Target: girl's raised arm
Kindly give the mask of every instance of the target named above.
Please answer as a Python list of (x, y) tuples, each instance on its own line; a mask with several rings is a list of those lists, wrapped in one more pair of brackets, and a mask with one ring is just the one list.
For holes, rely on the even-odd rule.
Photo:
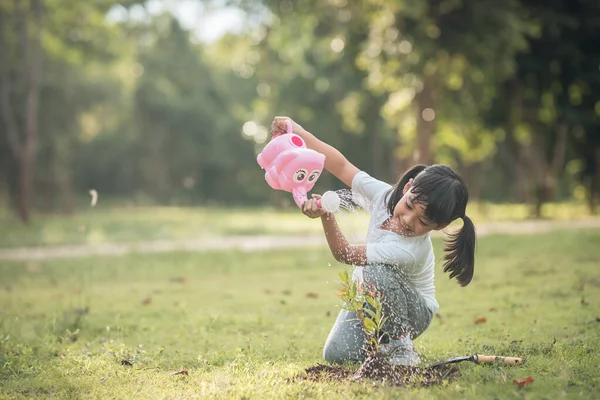
[(359, 172), (358, 168), (348, 161), (344, 155), (336, 149), (328, 144), (322, 141), (303, 128), (288, 117), (278, 116), (272, 121), (271, 134), (278, 134), (286, 132), (285, 120), (289, 120), (292, 122), (293, 132), (301, 137), (305, 142), (307, 147), (325, 155), (326, 159), (324, 168), (349, 187), (351, 187), (354, 176)]

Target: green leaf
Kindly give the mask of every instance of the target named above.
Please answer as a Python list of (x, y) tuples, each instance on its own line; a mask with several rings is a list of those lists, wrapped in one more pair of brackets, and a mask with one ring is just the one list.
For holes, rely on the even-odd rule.
[(366, 301), (372, 306), (372, 307), (377, 308), (377, 304), (376, 300), (372, 297), (367, 295), (368, 296), (365, 296)]
[(367, 333), (372, 335), (376, 332), (377, 328), (377, 326), (375, 322), (371, 319), (369, 318), (365, 318), (363, 322), (366, 332)]
[(349, 281), (349, 279), (348, 272), (344, 270), (339, 272), (339, 276), (342, 283), (343, 284), (348, 285)]
[(378, 319), (375, 312), (369, 309), (366, 309), (365, 307), (364, 312), (367, 313), (373, 320), (377, 321)]

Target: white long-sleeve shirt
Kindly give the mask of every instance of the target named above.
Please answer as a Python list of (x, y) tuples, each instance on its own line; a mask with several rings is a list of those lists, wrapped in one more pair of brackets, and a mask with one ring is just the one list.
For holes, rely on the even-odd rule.
[[(435, 297), (434, 274), (435, 262), (433, 248), (429, 233), (415, 237), (406, 237), (380, 227), (389, 217), (387, 206), (388, 194), (393, 186), (374, 178), (362, 170), (354, 176), (352, 183), (352, 191), (356, 201), (371, 215), (367, 234), (366, 255), (368, 265), (385, 264), (396, 267), (406, 278), (422, 295), (431, 311), (435, 314), (439, 307)], [(362, 267), (357, 267), (353, 273), (353, 277), (362, 281)]]

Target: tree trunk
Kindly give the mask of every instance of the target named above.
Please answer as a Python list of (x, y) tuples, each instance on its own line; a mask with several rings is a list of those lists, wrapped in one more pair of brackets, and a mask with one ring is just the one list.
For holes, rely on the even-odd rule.
[[(370, 127), (372, 140), (371, 143), (371, 150), (372, 166), (373, 176), (377, 176), (380, 177), (383, 172), (382, 164), (383, 160), (383, 148), (382, 144), (381, 135), (382, 124), (379, 122), (380, 118), (375, 118), (371, 119), (375, 126)], [(373, 104), (377, 104), (374, 100)]]
[(483, 166), (481, 162), (478, 162), (473, 164), (464, 166), (463, 170), (464, 172), (464, 179), (469, 191), (469, 199), (472, 201), (480, 202), (482, 195), (482, 182), (481, 177), (483, 170)]
[(34, 188), (33, 181), (38, 143), (38, 125), (39, 107), (40, 87), (41, 57), (41, 29), (42, 7), (42, 0), (32, 0), (31, 5), (34, 16), (35, 22), (30, 40), (28, 44), (27, 71), (26, 82), (27, 86), (25, 120), (25, 152), (21, 161), (21, 165), (24, 170), (21, 174), (22, 179), (20, 188), (21, 198), (19, 202), (19, 213), (23, 221), (29, 221), (29, 209), (31, 201), (34, 196)]
[(42, 199), (41, 203), (43, 212), (49, 214), (54, 212), (56, 207), (56, 184), (52, 174), (50, 177), (46, 177), (37, 184), (36, 192)]
[(43, 8), (42, 0), (31, 0), (30, 10), (33, 14), (34, 23), (30, 33), (27, 12), (21, 11), (19, 2), (15, 0), (15, 8), (18, 18), (17, 24), (20, 28), (20, 44), (27, 46), (23, 50), (25, 54), (24, 65), (14, 68), (18, 71), (25, 71), (25, 82), (26, 88), (25, 99), (25, 114), (23, 138), (20, 139), (18, 124), (12, 106), (10, 78), (10, 58), (7, 50), (8, 46), (6, 35), (5, 16), (0, 9), (0, 60), (3, 64), (0, 73), (0, 93), (2, 105), (2, 113), (5, 124), (11, 150), (17, 160), (18, 172), (18, 193), (17, 208), (18, 214), (23, 222), (28, 222), (30, 218), (30, 212), (31, 200), (34, 196), (33, 180), (38, 141), (38, 125), (40, 80), (42, 57), (41, 39), (42, 17)]
[(62, 209), (63, 213), (70, 215), (74, 212), (75, 208), (73, 182), (73, 180), (70, 173), (68, 171), (65, 176), (61, 186), (62, 190)]
[(529, 187), (529, 176), (528, 171), (530, 170), (527, 158), (521, 145), (516, 138), (516, 129), (521, 119), (522, 105), (522, 95), (520, 83), (515, 77), (509, 82), (507, 87), (509, 100), (509, 108), (507, 121), (505, 126), (506, 142), (508, 148), (513, 157), (515, 170), (516, 192), (516, 201), (524, 203), (530, 203), (531, 197)]
[(556, 199), (557, 183), (564, 163), (567, 144), (568, 127), (564, 125), (558, 125), (551, 158), (549, 161), (546, 157), (542, 135), (534, 121), (530, 118), (530, 123), (533, 133), (533, 139), (531, 148), (535, 179), (535, 198), (534, 213), (536, 218), (543, 216), (541, 212), (543, 204)]
[(433, 79), (430, 77), (425, 77), (423, 83), (423, 89), (415, 97), (417, 109), (417, 145), (414, 157), (416, 163), (429, 165), (433, 163), (432, 142), (436, 130), (435, 115), (435, 101), (433, 93)]
[(594, 156), (595, 169), (590, 179), (589, 198), (589, 208), (592, 215), (596, 213), (596, 208), (600, 199), (600, 147), (596, 147), (594, 150)]
[(34, 158), (30, 148), (29, 151), (26, 150), (19, 160), (18, 199), (18, 214), (23, 222), (29, 222), (30, 218), (30, 211), (32, 188), (32, 173), (34, 169)]
[(509, 123), (506, 124), (505, 131), (506, 135), (505, 140), (510, 153), (513, 157), (515, 172), (516, 196), (516, 201), (523, 203), (530, 203), (532, 197), (530, 190), (530, 182), (531, 166), (527, 159), (523, 145), (519, 143), (515, 136), (515, 128)]
[(393, 154), (389, 161), (389, 169), (393, 174), (392, 180), (394, 183), (397, 182), (403, 172), (409, 169), (412, 163), (412, 160), (406, 157), (401, 156), (401, 152), (397, 151), (403, 145), (400, 135), (397, 130), (394, 130), (393, 135), (392, 143), (393, 149)]

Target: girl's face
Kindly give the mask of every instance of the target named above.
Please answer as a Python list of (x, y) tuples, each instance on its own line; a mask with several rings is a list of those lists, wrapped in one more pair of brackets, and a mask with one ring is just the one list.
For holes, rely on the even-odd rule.
[(439, 225), (429, 220), (425, 216), (425, 207), (420, 203), (413, 201), (415, 195), (411, 193), (412, 179), (405, 185), (403, 192), (403, 196), (395, 207), (390, 223), (391, 227), (395, 233), (405, 236), (411, 237), (424, 235), (432, 230), (439, 230), (444, 228), (448, 225)]

